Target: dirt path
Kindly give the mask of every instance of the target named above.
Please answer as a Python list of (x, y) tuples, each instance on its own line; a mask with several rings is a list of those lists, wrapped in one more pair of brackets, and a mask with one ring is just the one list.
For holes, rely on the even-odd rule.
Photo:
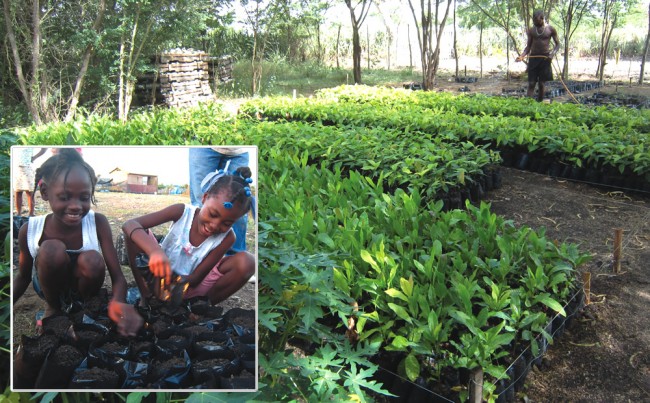
[[(540, 371), (536, 369), (529, 374), (524, 394), (529, 402), (569, 401), (574, 402), (633, 402), (650, 401), (650, 335), (647, 331), (650, 320), (650, 265), (650, 198), (610, 191), (588, 185), (569, 182), (504, 167), (504, 187), (488, 194), (494, 212), (514, 221), (516, 225), (547, 228), (547, 238), (581, 244), (581, 250), (593, 253), (593, 260), (580, 269), (592, 273), (591, 302), (548, 351)], [(614, 228), (623, 228), (623, 256), (621, 273), (615, 276), (612, 269)]]

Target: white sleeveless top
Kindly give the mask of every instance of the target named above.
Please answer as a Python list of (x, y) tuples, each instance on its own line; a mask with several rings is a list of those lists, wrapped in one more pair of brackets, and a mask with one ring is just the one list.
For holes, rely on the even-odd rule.
[[(82, 251), (95, 250), (101, 253), (101, 248), (98, 241), (96, 224), (94, 211), (90, 210), (82, 219), (82, 247), (77, 250), (66, 250), (69, 252), (73, 252), (77, 253)], [(27, 240), (29, 250), (32, 257), (35, 261), (40, 245), (40, 239), (41, 239), (47, 215), (32, 217), (29, 218)]]
[(185, 276), (191, 274), (210, 252), (218, 246), (232, 230), (231, 227), (228, 232), (213, 235), (204, 240), (200, 245), (196, 247), (191, 244), (189, 238), (190, 231), (195, 213), (199, 208), (186, 203), (183, 214), (180, 219), (172, 224), (168, 233), (164, 238), (160, 245), (170, 261), (171, 268), (174, 273)]

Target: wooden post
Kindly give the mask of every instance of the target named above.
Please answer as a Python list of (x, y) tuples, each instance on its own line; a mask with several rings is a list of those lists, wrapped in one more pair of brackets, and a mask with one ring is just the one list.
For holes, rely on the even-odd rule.
[(613, 269), (614, 273), (620, 273), (621, 263), (622, 241), (622, 234), (623, 230), (620, 228), (615, 228), (614, 245), (614, 256)]
[(481, 403), (483, 400), (482, 392), (483, 394), (483, 371), (481, 367), (477, 367), (472, 370), (470, 375), (469, 396), (468, 403)]
[(590, 304), (590, 283), (591, 273), (589, 272), (584, 272), (582, 273), (583, 285), (583, 289), (585, 296), (585, 306)]

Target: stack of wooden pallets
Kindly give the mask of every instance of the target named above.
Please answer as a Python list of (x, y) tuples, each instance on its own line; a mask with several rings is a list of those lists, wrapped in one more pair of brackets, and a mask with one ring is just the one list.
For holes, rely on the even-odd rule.
[(160, 87), (160, 92), (165, 103), (170, 106), (193, 106), (201, 102), (213, 99), (213, 94), (209, 84), (208, 61), (208, 55), (203, 52), (190, 49), (173, 49), (158, 56), (157, 64), (158, 66), (158, 79)]

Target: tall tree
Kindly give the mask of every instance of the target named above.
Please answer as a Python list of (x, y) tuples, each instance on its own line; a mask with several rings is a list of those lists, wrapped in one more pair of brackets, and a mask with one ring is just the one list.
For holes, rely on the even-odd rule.
[(647, 54), (650, 43), (650, 5), (649, 3), (648, 10), (648, 31), (646, 35), (645, 43), (642, 58), (640, 69), (640, 73), (638, 83), (640, 85), (644, 84), (643, 83), (644, 73)]
[[(35, 123), (40, 124), (43, 120), (43, 114), (46, 108), (40, 103), (46, 98), (45, 85), (41, 81), (42, 76), (41, 49), (42, 44), (41, 31), (41, 24), (42, 14), (39, 0), (33, 0), (30, 9), (23, 7), (29, 4), (13, 3), (9, 0), (3, 0), (4, 17), (8, 41), (10, 45), (14, 67), (21, 95), (30, 114)], [(25, 44), (26, 52), (20, 53), (23, 46), (19, 46), (17, 35), (14, 27), (24, 26), (31, 39), (31, 45)], [(31, 30), (27, 23), (28, 18), (25, 18), (24, 22), (19, 20), (21, 16), (26, 16), (31, 11)], [(27, 65), (25, 60), (31, 52), (31, 61), (27, 73), (23, 69), (23, 65)]]
[[(93, 56), (96, 44), (95, 41), (89, 41), (84, 51), (79, 72), (75, 81), (74, 89), (71, 96), (70, 103), (65, 119), (65, 121), (70, 121), (76, 113), (82, 88), (90, 62), (92, 56)], [(100, 33), (106, 8), (106, 0), (100, 0), (98, 12), (92, 27), (92, 31), (95, 37), (98, 38)]]
[(471, 0), (471, 4), (482, 13), (491, 24), (504, 30), (509, 41), (512, 45), (516, 53), (520, 54), (520, 44), (521, 34), (525, 33), (531, 21), (529, 19), (517, 18), (518, 14), (518, 10), (513, 2), (500, 0), (493, 1), (487, 0)]
[(563, 33), (561, 36), (564, 44), (562, 76), (564, 80), (568, 80), (569, 62), (569, 52), (571, 40), (583, 18), (589, 14), (596, 0), (568, 0), (561, 5), (558, 9), (559, 16), (562, 22), (561, 29)]
[(478, 27), (479, 33), (478, 53), (479, 59), (479, 77), (482, 77), (483, 71), (483, 57), (484, 53), (483, 46), (483, 37), (484, 29), (495, 26), (493, 22), (487, 17), (485, 13), (480, 10), (472, 1), (466, 0), (459, 5), (459, 14), (461, 22), (461, 26), (468, 28)]
[(260, 90), (263, 72), (263, 65), (268, 37), (276, 22), (281, 11), (274, 4), (274, 2), (263, 0), (241, 0), (241, 4), (244, 8), (246, 14), (245, 19), (246, 26), (251, 30), (253, 42), (252, 54), (251, 59), (252, 79), (251, 90), (253, 95), (257, 95)]
[[(423, 82), (423, 88), (426, 90), (432, 90), (435, 83), (435, 79), (439, 65), (440, 47), (442, 37), (451, 6), (452, 0), (446, 0), (446, 6), (441, 10), (441, 3), (445, 4), (445, 0), (420, 0), (420, 19), (417, 15), (412, 0), (409, 0), (409, 4), (418, 33), (418, 41), (420, 48), (420, 53), (422, 66)], [(432, 2), (435, 2), (435, 7), (432, 7)]]
[(607, 58), (611, 37), (614, 29), (622, 24), (626, 14), (630, 12), (638, 2), (638, 0), (605, 0), (595, 3), (600, 6), (601, 16), (602, 16), (598, 62), (596, 76), (599, 81), (603, 81), (605, 67), (607, 63)]
[(353, 33), (353, 75), (355, 84), (361, 84), (361, 54), (360, 29), (364, 22), (368, 14), (370, 7), (372, 4), (372, 0), (359, 0), (353, 5), (351, 0), (344, 0), (349, 10)]

